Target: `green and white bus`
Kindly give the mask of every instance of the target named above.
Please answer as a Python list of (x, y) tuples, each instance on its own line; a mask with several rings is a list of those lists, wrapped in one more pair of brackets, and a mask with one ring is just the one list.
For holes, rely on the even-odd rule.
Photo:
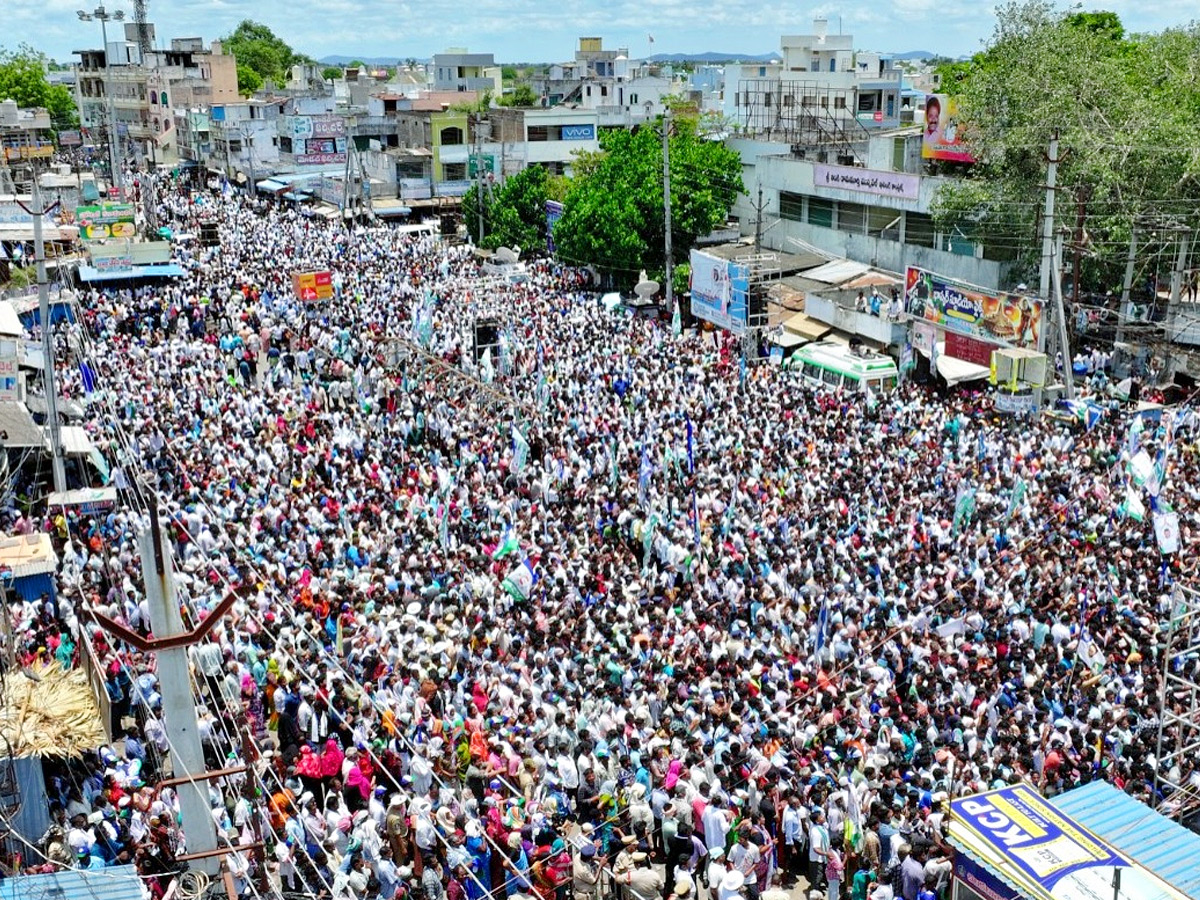
[(792, 369), (799, 371), (804, 379), (811, 383), (833, 389), (843, 387), (849, 390), (865, 391), (868, 387), (875, 392), (889, 392), (897, 386), (899, 372), (896, 363), (890, 357), (859, 347), (853, 349), (839, 342), (826, 340), (807, 344), (794, 352), (787, 365)]

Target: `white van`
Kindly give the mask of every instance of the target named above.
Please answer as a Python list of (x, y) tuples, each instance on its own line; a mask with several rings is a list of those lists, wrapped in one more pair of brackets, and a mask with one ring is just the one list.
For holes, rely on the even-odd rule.
[(876, 392), (887, 392), (893, 390), (898, 382), (899, 373), (896, 363), (888, 356), (876, 353), (861, 346), (853, 349), (839, 342), (826, 340), (807, 344), (794, 352), (789, 363), (789, 367), (800, 372), (803, 378), (811, 383), (825, 386), (830, 389), (841, 387), (851, 390), (865, 391), (867, 387)]

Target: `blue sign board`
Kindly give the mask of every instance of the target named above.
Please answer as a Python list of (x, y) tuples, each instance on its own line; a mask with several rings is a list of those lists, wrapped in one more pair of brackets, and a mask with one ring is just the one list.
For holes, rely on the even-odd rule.
[(565, 125), (561, 126), (561, 139), (565, 141), (570, 140), (595, 140), (596, 136), (595, 126), (591, 124), (585, 125)]
[(1028, 886), (1031, 896), (1073, 896), (1056, 892), (1056, 886), (1077, 876), (1095, 876), (1106, 870), (1100, 880), (1110, 880), (1113, 867), (1128, 868), (1134, 863), (1066, 816), (1028, 786), (1020, 784), (953, 801), (951, 805), (951, 838), (960, 837), (964, 845), (988, 859), (1000, 862), (1013, 881)]

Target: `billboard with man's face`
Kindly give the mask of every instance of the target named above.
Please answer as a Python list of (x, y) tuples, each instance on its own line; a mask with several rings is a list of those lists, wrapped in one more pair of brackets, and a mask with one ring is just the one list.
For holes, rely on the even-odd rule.
[(974, 163), (975, 159), (962, 143), (963, 129), (959, 119), (956, 99), (947, 94), (931, 94), (926, 96), (925, 107), (925, 122), (922, 145), (922, 158), (929, 159)]

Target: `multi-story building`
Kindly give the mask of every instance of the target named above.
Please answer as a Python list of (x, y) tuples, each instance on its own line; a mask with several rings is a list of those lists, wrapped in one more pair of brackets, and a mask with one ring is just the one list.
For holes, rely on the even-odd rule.
[(781, 40), (782, 62), (727, 67), (723, 112), (734, 123), (738, 133), (784, 142), (799, 148), (825, 149), (846, 161), (861, 161), (871, 131), (889, 129), (913, 122), (911, 112), (906, 123), (902, 115), (902, 71), (891, 60), (873, 52), (854, 53), (852, 35), (829, 35), (826, 19), (816, 18), (812, 35), (785, 35)]
[(534, 78), (531, 85), (545, 107), (576, 106), (596, 112), (600, 127), (626, 127), (662, 114), (666, 97), (685, 91), (684, 83), (676, 81), (669, 67), (630, 59), (626, 48), (604, 50), (601, 37), (581, 37), (573, 61), (551, 65), (545, 75)]
[(279, 132), (280, 102), (262, 99), (255, 99), (212, 105), (210, 112), (210, 132), (211, 138), (210, 167), (221, 169), (235, 183), (253, 181), (275, 171), (279, 166), (281, 137)]
[(502, 88), (501, 68), (496, 65), (493, 53), (470, 53), (464, 48), (451, 48), (440, 54), (434, 54), (431, 67), (433, 78), (432, 86), (435, 91), (474, 92), (490, 91), (498, 97)]
[(206, 48), (201, 38), (172, 39), (168, 49), (155, 49), (143, 58), (137, 42), (137, 24), (126, 23), (123, 40), (110, 41), (107, 49), (75, 51), (80, 60), (76, 68), (76, 97), (83, 131), (90, 137), (107, 133), (109, 91), (111, 91), (117, 130), (125, 154), (144, 157), (152, 162), (173, 163), (180, 159), (176, 130), (178, 117), (186, 111), (238, 99), (235, 57), (224, 53), (219, 41)]
[(45, 108), (21, 109), (13, 99), (0, 100), (0, 145), (4, 158), (10, 162), (24, 159), (45, 158), (53, 156), (54, 146), (51, 137), (52, 120), (49, 112)]
[(544, 166), (551, 174), (569, 175), (577, 152), (599, 150), (598, 136), (601, 120), (596, 110), (561, 106), (553, 108), (494, 108), (489, 111), (490, 133), (479, 145), (484, 169), (504, 177), (534, 165)]

